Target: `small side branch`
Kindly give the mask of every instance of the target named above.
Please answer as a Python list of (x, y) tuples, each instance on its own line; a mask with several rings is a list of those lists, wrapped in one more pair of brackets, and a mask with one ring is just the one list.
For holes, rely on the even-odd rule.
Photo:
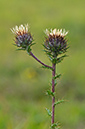
[(47, 65), (42, 62), (30, 51), (29, 54), (36, 60), (41, 64), (46, 67), (53, 69), (53, 67)]

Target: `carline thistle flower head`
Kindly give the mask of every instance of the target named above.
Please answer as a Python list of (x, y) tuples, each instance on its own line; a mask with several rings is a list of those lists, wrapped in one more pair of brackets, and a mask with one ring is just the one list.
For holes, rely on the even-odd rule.
[(26, 25), (22, 25), (22, 24), (19, 26), (20, 27), (16, 26), (12, 29), (11, 30), (15, 35), (15, 45), (16, 43), (17, 47), (22, 47), (20, 48), (25, 49), (32, 43), (33, 39), (30, 32), (28, 30), (28, 24)]
[(51, 28), (50, 32), (47, 28), (45, 32), (45, 33), (47, 36), (45, 41), (44, 46), (47, 52), (49, 52), (55, 57), (62, 53), (66, 52), (67, 48), (67, 41), (65, 37), (65, 36), (69, 33), (65, 31), (65, 28), (64, 30), (60, 29), (61, 30), (57, 29), (59, 30), (56, 29), (52, 30)]

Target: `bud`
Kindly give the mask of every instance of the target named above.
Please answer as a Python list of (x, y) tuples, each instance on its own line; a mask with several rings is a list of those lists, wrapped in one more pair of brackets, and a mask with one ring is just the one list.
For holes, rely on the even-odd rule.
[(50, 52), (51, 53), (53, 57), (55, 57), (62, 53), (64, 53), (67, 49), (67, 41), (65, 37), (68, 33), (69, 32), (66, 32), (64, 28), (64, 30), (60, 29), (62, 30), (57, 29), (59, 30), (54, 29), (53, 31), (51, 28), (50, 32), (47, 28), (45, 32), (45, 33), (47, 36), (45, 41), (44, 46), (47, 51), (45, 52)]
[(28, 24), (24, 26), (22, 25), (18, 26), (20, 27), (16, 26), (14, 26), (16, 27), (10, 30), (15, 34), (15, 40), (14, 40), (16, 45), (18, 46), (16, 47), (22, 47), (20, 48), (25, 49), (32, 43), (33, 39), (30, 32), (28, 30)]

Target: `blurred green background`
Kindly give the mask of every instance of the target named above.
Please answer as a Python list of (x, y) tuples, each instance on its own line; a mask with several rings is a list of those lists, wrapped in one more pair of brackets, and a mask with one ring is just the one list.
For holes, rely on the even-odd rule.
[(72, 1), (66, 0), (1, 0), (0, 3), (0, 129), (48, 129), (50, 124), (50, 119), (47, 115), (45, 108), (51, 109), (51, 98), (45, 95), (46, 90), (50, 88), (51, 75), (51, 71), (42, 69), (40, 64), (39, 64), (31, 57), (27, 53), (23, 51), (16, 51), (16, 47), (12, 45), (14, 36), (9, 29), (16, 25), (25, 24), (30, 24), (30, 30), (33, 36), (36, 43), (33, 47), (33, 53), (40, 59), (47, 64), (51, 65), (49, 60), (43, 51), (42, 43), (44, 42), (44, 35), (45, 37), (44, 31), (47, 27), (48, 29), (53, 28), (64, 28), (67, 30), (69, 30), (68, 39), (70, 47), (69, 51), (66, 53), (70, 56), (67, 58), (65, 58), (63, 62), (57, 66), (58, 73), (62, 73), (62, 77), (58, 80), (58, 85), (56, 88), (56, 98), (61, 99), (63, 98), (69, 101), (56, 107), (56, 121), (61, 121), (61, 129), (85, 129), (85, 0), (70, 0)]

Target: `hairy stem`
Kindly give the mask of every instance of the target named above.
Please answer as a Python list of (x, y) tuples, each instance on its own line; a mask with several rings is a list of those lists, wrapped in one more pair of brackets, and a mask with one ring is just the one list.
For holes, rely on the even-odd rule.
[(31, 56), (41, 64), (46, 67), (53, 69), (53, 67), (47, 65), (42, 62), (30, 51), (31, 52), (29, 52)]
[[(54, 76), (55, 78), (55, 72), (56, 64), (53, 63), (52, 66), (53, 69), (52, 74), (52, 91), (54, 94), (55, 90), (55, 81)], [(55, 96), (52, 96), (52, 121), (51, 122), (53, 125), (54, 121), (54, 115), (55, 105), (54, 107), (55, 100)]]

